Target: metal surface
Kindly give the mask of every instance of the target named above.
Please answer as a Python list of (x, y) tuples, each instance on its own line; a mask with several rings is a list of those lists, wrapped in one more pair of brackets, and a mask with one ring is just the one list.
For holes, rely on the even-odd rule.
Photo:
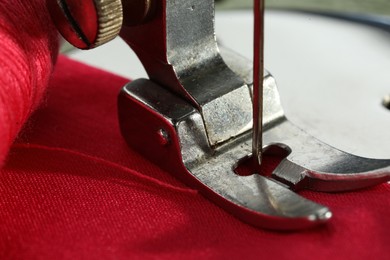
[[(197, 111), (191, 104), (165, 90), (159, 86), (147, 80), (134, 81), (124, 88), (119, 99), (119, 111), (122, 133), (129, 145), (189, 185), (198, 189), (207, 197), (239, 218), (255, 226), (272, 229), (289, 230), (304, 228), (326, 222), (332, 215), (329, 209), (303, 198), (289, 190), (308, 189), (333, 192), (364, 188), (390, 180), (390, 160), (373, 160), (350, 155), (327, 145), (310, 136), (287, 120), (282, 109), (274, 79), (268, 73), (264, 82), (264, 149), (276, 145), (288, 151), (289, 155), (274, 171), (271, 178), (258, 175), (244, 176), (237, 175), (234, 170), (242, 160), (251, 156), (251, 132), (246, 133), (237, 138), (215, 148), (210, 147), (201, 115)], [(251, 63), (233, 52), (222, 50), (224, 59), (236, 73), (250, 80), (246, 83), (251, 86)], [(170, 137), (170, 145), (162, 145), (153, 137), (162, 125)], [(138, 137), (150, 133), (151, 138), (142, 140)]]
[(214, 9), (212, 0), (194, 4), (189, 1), (164, 0), (157, 3), (153, 19), (146, 23), (133, 27), (124, 27), (121, 35), (140, 57), (151, 79), (134, 81), (124, 88), (118, 99), (121, 132), (129, 145), (191, 186), (200, 190), (205, 196), (241, 219), (256, 226), (273, 229), (290, 230), (310, 227), (326, 222), (332, 215), (328, 208), (301, 197), (292, 190), (307, 189), (332, 192), (364, 188), (390, 180), (390, 160), (376, 160), (363, 158), (345, 153), (315, 139), (287, 120), (284, 114), (273, 77), (267, 74), (264, 80), (264, 108), (262, 112), (264, 140), (262, 149), (270, 149), (276, 146), (289, 153), (268, 178), (260, 175), (241, 176), (233, 172), (241, 162), (252, 155), (253, 149), (251, 139), (252, 111), (251, 107), (253, 94), (252, 81), (253, 73), (250, 62), (230, 51), (224, 51), (221, 57), (214, 35)]
[[(129, 145), (189, 185), (198, 189), (207, 197), (239, 218), (255, 226), (271, 229), (290, 230), (310, 227), (324, 222), (331, 217), (331, 212), (325, 207), (303, 198), (276, 182), (259, 175), (254, 175), (245, 177), (235, 174), (233, 170), (239, 160), (251, 153), (251, 136), (250, 131), (240, 137), (216, 149), (211, 148), (208, 142), (203, 122), (200, 114), (193, 106), (150, 81), (146, 80), (138, 80), (132, 82), (124, 88), (119, 98), (119, 115), (122, 133)], [(171, 137), (169, 145), (158, 143), (159, 136), (155, 134), (157, 129), (163, 127)], [(267, 91), (276, 95), (273, 80), (270, 76), (266, 81)], [(265, 119), (271, 124), (278, 120), (272, 116)], [(141, 135), (148, 135), (147, 139), (140, 138)]]
[(122, 29), (121, 36), (134, 50), (143, 64), (151, 80), (168, 88), (189, 101), (200, 111), (205, 124), (209, 142), (212, 146), (222, 143), (243, 133), (251, 128), (252, 120), (252, 101), (248, 86), (234, 73), (227, 67), (219, 53), (214, 30), (214, 1), (199, 1), (195, 3), (189, 0), (165, 0), (156, 2), (156, 11), (152, 20), (148, 23), (139, 26), (131, 27), (126, 26)]
[(263, 89), (264, 67), (264, 10), (265, 6), (264, 0), (254, 0), (254, 47), (253, 70), (253, 118), (252, 141), (252, 154), (254, 161), (254, 165), (259, 168), (261, 164), (262, 160), (262, 129), (263, 121), (262, 123), (263, 107)]
[[(264, 104), (263, 143), (265, 148), (276, 144), (286, 150), (289, 154), (274, 171), (272, 177), (284, 183), (294, 190), (307, 189), (329, 192), (338, 192), (359, 189), (379, 184), (390, 180), (390, 160), (378, 160), (365, 158), (343, 152), (318, 140), (301, 129), (287, 119), (284, 113), (275, 84), (273, 92), (265, 87), (263, 95), (265, 99)], [(252, 72), (249, 68), (250, 61), (230, 51), (224, 50), (222, 53), (225, 60), (236, 73), (240, 75), (245, 79), (251, 79)], [(246, 81), (248, 85), (251, 85), (251, 81)]]

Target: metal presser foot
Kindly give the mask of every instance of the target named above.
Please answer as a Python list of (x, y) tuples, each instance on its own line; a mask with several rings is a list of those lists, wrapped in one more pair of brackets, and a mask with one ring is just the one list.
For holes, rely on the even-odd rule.
[[(120, 125), (123, 136), (131, 147), (187, 184), (201, 191), (203, 195), (238, 218), (257, 227), (281, 230), (292, 230), (310, 227), (326, 222), (333, 215), (328, 208), (301, 197), (294, 191), (302, 189), (329, 192), (347, 191), (376, 185), (390, 180), (390, 160), (377, 160), (358, 157), (338, 150), (318, 140), (287, 120), (283, 112), (274, 78), (268, 73), (263, 74), (263, 26), (263, 1), (255, 1), (256, 25), (254, 71), (252, 63), (232, 51), (218, 48), (214, 30), (214, 1), (208, 0), (197, 1), (183, 0), (114, 0), (108, 1), (94, 0), (94, 9), (80, 1), (58, 1), (57, 5), (51, 4), (50, 8), (58, 28), (69, 41), (82, 48), (91, 48), (115, 37), (118, 33), (138, 55), (151, 79), (137, 79), (124, 87), (118, 99)], [(253, 172), (258, 171), (256, 165), (261, 164), (262, 152), (277, 147), (289, 153), (268, 177), (257, 174), (242, 176), (235, 173), (235, 169), (247, 158), (253, 157)]]

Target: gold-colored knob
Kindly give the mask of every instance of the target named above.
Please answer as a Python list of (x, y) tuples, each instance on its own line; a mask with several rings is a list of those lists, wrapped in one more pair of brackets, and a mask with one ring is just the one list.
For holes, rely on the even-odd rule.
[(62, 36), (70, 43), (76, 47), (82, 49), (91, 49), (103, 44), (115, 38), (120, 32), (123, 22), (123, 9), (121, 0), (47, 0), (48, 7), (53, 20)]

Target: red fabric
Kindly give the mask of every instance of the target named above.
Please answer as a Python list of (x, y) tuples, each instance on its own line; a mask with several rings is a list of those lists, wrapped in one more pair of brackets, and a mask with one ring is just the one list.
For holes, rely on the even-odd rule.
[(282, 258), (325, 259), (389, 259), (390, 207), (390, 186), (386, 184), (368, 190), (339, 194), (330, 194), (303, 192), (304, 196), (328, 206), (333, 210), (334, 218), (330, 223), (318, 228), (301, 232), (282, 233), (256, 229), (239, 221), (137, 154), (127, 147), (120, 134), (117, 120), (116, 101), (118, 92), (127, 80), (61, 57), (43, 106), (31, 117), (20, 137), (12, 148), (7, 162), (0, 174), (0, 259), (35, 259), (72, 259), (187, 258), (194, 259), (203, 258), (278, 259)]
[[(0, 172), (0, 259), (103, 258), (125, 259), (132, 258), (290, 258), (313, 258), (364, 259), (369, 257), (389, 259), (388, 234), (390, 230), (389, 187), (388, 183), (368, 190), (343, 194), (324, 194), (304, 192), (304, 196), (331, 207), (335, 215), (333, 221), (324, 226), (303, 232), (279, 233), (256, 229), (239, 221), (137, 154), (126, 146), (119, 133), (116, 111), (116, 97), (119, 90), (127, 80), (74, 62), (62, 57), (43, 105), (30, 119), (12, 149), (5, 166)], [(43, 0), (1, 0), (0, 8), (0, 165), (23, 124), (39, 103), (45, 91), (56, 55), (57, 43), (55, 31), (48, 17)]]
[(58, 50), (57, 35), (54, 26), (52, 25), (44, 4), (45, 0), (0, 0), (0, 7), (0, 105), (0, 168), (2, 164), (10, 146), (26, 120), (39, 103), (47, 86), (48, 82)]

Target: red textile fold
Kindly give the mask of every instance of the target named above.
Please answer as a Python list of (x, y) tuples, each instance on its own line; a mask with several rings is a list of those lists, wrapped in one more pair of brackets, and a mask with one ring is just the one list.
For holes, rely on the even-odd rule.
[(57, 35), (56, 31), (50, 20), (45, 4), (45, 0), (33, 0), (29, 1), (19, 0), (0, 0), (0, 7), (0, 106), (0, 166), (1, 166), (8, 152), (9, 148), (26, 120), (39, 103), (46, 88), (50, 77), (58, 50)]

